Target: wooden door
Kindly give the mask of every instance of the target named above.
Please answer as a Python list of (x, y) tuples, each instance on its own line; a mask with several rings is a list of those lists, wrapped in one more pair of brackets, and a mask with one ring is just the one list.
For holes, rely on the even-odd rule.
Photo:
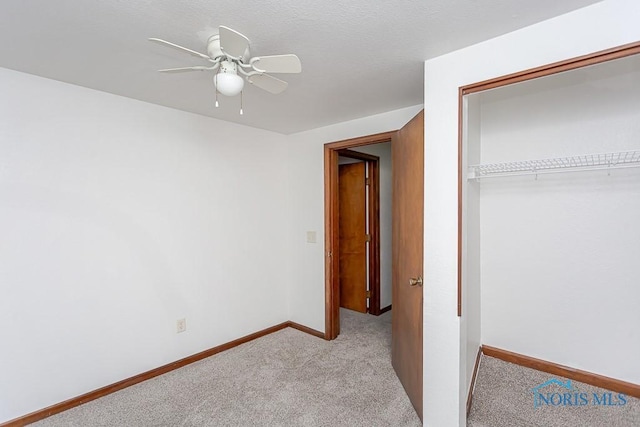
[[(423, 271), (423, 220), (424, 136), (424, 112), (422, 111), (394, 135), (392, 142), (392, 171), (393, 175), (392, 210), (393, 225), (392, 236), (392, 364), (418, 415), (422, 420), (423, 350), (422, 328), (423, 320), (423, 290), (421, 282)], [(421, 283), (415, 283), (418, 278)]]
[(367, 269), (366, 246), (366, 189), (365, 162), (339, 165), (338, 189), (339, 195), (339, 272), (340, 306), (346, 308), (364, 313), (367, 313)]

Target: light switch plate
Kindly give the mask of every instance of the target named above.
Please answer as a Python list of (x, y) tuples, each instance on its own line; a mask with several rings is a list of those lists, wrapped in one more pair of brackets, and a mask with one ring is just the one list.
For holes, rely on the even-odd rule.
[(307, 231), (307, 243), (316, 243), (316, 232), (314, 231)]
[(176, 325), (176, 329), (177, 333), (181, 333), (186, 331), (186, 319), (182, 318), (184, 319), (181, 319), (177, 320)]

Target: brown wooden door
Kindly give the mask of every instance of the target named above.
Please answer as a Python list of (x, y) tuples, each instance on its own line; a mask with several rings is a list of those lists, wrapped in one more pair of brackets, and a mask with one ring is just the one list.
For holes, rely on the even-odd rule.
[(340, 165), (338, 181), (339, 193), (339, 270), (340, 306), (346, 308), (364, 313), (367, 311), (366, 297), (367, 287), (366, 231), (366, 198), (365, 161), (351, 164)]
[(392, 140), (392, 171), (393, 175), (392, 212), (393, 223), (392, 234), (392, 364), (418, 415), (422, 420), (422, 411), (423, 371), (422, 367), (423, 343), (422, 335), (423, 313), (423, 289), (421, 284), (410, 286), (410, 280), (423, 277), (423, 220), (424, 134), (424, 115), (423, 110), (395, 134)]

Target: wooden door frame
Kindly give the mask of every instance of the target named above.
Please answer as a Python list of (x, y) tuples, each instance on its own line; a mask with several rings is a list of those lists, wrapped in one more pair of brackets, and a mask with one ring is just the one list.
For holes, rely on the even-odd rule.
[(380, 315), (380, 218), (380, 214), (379, 191), (380, 187), (379, 178), (379, 165), (380, 161), (378, 156), (376, 156), (347, 149), (342, 149), (337, 151), (339, 156), (365, 161), (367, 166), (367, 177), (368, 181), (367, 188), (368, 201), (367, 208), (370, 240), (369, 241), (368, 266), (369, 288), (370, 294), (367, 312), (374, 315)]
[[(339, 276), (338, 205), (338, 157), (348, 149), (368, 145), (390, 142), (396, 131), (390, 131), (377, 134), (328, 143), (324, 145), (324, 171), (325, 243), (325, 339), (332, 340), (339, 335)], [(370, 252), (377, 252), (376, 258), (378, 291), (376, 296), (378, 311), (380, 310), (379, 293), (379, 226), (375, 236), (377, 248)], [(379, 202), (375, 212), (379, 212)], [(379, 179), (378, 173), (375, 179)], [(374, 237), (372, 232), (372, 243)], [(373, 291), (370, 305), (373, 298)]]
[(464, 109), (463, 105), (465, 96), (471, 94), (480, 92), (555, 74), (630, 56), (640, 54), (640, 41), (639, 41), (558, 62), (483, 81), (460, 87), (458, 99), (458, 235), (457, 270), (458, 274), (457, 291), (457, 315), (462, 316), (462, 279), (463, 271), (462, 267), (463, 261), (463, 199), (464, 171), (462, 170), (464, 150), (463, 143), (463, 135), (464, 131), (463, 120)]

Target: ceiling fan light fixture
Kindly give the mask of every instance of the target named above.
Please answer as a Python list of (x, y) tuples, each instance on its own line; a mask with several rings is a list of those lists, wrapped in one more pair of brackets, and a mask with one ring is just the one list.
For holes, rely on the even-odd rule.
[(222, 61), (219, 72), (214, 75), (214, 83), (218, 92), (226, 96), (235, 96), (241, 93), (244, 86), (244, 79), (237, 74), (237, 65), (230, 61)]
[(239, 94), (242, 90), (244, 85), (244, 79), (236, 74), (224, 73), (217, 73), (214, 78), (214, 83), (218, 91), (222, 94), (226, 96), (235, 96)]

